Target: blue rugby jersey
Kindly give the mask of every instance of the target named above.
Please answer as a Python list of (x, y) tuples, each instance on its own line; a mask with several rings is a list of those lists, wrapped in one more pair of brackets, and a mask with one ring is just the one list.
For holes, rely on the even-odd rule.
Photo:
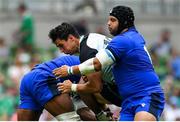
[[(59, 57), (49, 61), (47, 61), (41, 64), (38, 64), (31, 70), (35, 70), (40, 69), (45, 72), (47, 73), (47, 72), (49, 73), (49, 77), (55, 77), (52, 72), (53, 72), (54, 69), (62, 66), (65, 65), (71, 66), (80, 64), (79, 57), (77, 56), (70, 56), (69, 55), (65, 56)], [(67, 79), (69, 79), (73, 82), (77, 84), (80, 79), (80, 75), (73, 75), (63, 78), (58, 79), (62, 81), (60, 82), (62, 82)]]
[(136, 27), (130, 27), (129, 30), (119, 35), (114, 37), (107, 47), (106, 49), (110, 50), (116, 60), (116, 62), (113, 67), (113, 72), (115, 79), (119, 92), (123, 99), (133, 95), (148, 95), (149, 93), (158, 92), (162, 92), (159, 79), (154, 70), (150, 56), (145, 46), (145, 41), (143, 37), (139, 34), (135, 28)]
[(45, 62), (41, 64), (36, 65), (31, 71), (24, 76), (21, 82), (20, 89), (20, 103), (19, 108), (25, 109), (36, 110), (42, 110), (45, 104), (51, 99), (55, 96), (61, 94), (61, 92), (57, 90), (57, 83), (62, 82), (67, 79), (69, 79), (75, 83), (76, 83), (80, 80), (80, 76), (76, 76), (74, 75), (63, 78), (60, 78), (56, 79), (52, 72), (53, 72), (54, 69), (62, 66), (63, 65), (77, 65), (80, 63), (79, 58), (80, 57), (74, 56), (62, 56), (64, 57), (59, 57), (49, 61)]

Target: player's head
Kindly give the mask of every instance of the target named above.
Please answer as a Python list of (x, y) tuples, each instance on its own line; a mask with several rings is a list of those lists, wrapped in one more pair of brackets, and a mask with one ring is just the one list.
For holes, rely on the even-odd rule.
[(25, 13), (23, 12), (27, 10), (27, 6), (23, 3), (22, 3), (17, 7), (19, 8), (17, 8), (19, 13), (21, 14)]
[(59, 25), (51, 30), (50, 29), (49, 36), (54, 44), (63, 52), (67, 54), (73, 54), (78, 52), (79, 46), (79, 35), (75, 28), (70, 24), (64, 22), (60, 25)]
[(130, 7), (124, 6), (117, 6), (115, 7), (110, 11), (109, 16), (108, 22), (107, 25), (108, 23), (108, 28), (111, 34), (115, 36), (122, 32), (125, 28), (128, 28), (134, 26), (134, 21), (135, 19), (133, 11)]

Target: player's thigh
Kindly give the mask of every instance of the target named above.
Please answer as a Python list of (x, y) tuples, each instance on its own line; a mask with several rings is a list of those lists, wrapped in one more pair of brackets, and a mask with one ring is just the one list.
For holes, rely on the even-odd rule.
[(38, 103), (37, 102), (32, 96), (33, 95), (29, 92), (32, 87), (30, 84), (28, 84), (30, 78), (32, 77), (31, 74), (27, 74), (23, 79), (21, 82), (20, 89), (20, 105), (19, 103), (17, 114), (18, 112), (18, 120), (21, 121), (35, 121), (39, 120), (39, 117), (42, 111), (43, 107)]
[(18, 121), (38, 121), (41, 114), (41, 111), (36, 111), (24, 109), (17, 109), (17, 115)]
[(55, 96), (55, 97), (48, 101), (45, 105), (45, 109), (49, 112), (54, 116), (60, 115), (60, 114), (73, 111), (74, 110), (72, 101), (69, 95), (70, 94), (62, 94)]
[(164, 105), (164, 94), (162, 93), (153, 93), (148, 96), (144, 96), (144, 97), (138, 100), (139, 99), (134, 100), (134, 101), (136, 104), (136, 106), (133, 106), (136, 108), (135, 113), (135, 120), (139, 120), (139, 119), (143, 121), (143, 120), (158, 121), (160, 118), (162, 111), (163, 113)]
[(134, 121), (156, 121), (156, 117), (152, 114), (148, 112), (145, 111), (141, 111), (135, 114)]

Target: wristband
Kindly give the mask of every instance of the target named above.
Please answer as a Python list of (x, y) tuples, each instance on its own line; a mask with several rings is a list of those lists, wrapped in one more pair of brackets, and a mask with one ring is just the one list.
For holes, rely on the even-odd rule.
[(68, 67), (67, 71), (68, 73), (68, 75), (73, 75), (73, 68), (72, 67)]
[(70, 74), (73, 75), (73, 67), (71, 65), (70, 70)]
[(77, 84), (72, 84), (71, 87), (71, 91), (76, 92), (77, 90)]
[(70, 68), (69, 66), (67, 70), (68, 75), (71, 75)]

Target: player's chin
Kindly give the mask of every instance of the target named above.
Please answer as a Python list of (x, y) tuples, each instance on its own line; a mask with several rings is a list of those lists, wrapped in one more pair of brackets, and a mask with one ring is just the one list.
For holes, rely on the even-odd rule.
[(110, 34), (113, 34), (113, 30), (110, 28), (108, 29)]
[(67, 53), (70, 55), (73, 55), (73, 53), (71, 52)]
[(112, 30), (112, 28), (108, 27), (109, 32), (113, 31)]
[(64, 54), (71, 55), (72, 55), (72, 52), (68, 51), (67, 51), (65, 52), (64, 53)]
[(69, 53), (69, 55), (74, 55), (74, 53)]
[(112, 31), (110, 31), (110, 34), (114, 36), (116, 34)]
[(114, 36), (117, 35), (117, 32), (113, 30), (110, 31), (109, 29), (109, 33)]

